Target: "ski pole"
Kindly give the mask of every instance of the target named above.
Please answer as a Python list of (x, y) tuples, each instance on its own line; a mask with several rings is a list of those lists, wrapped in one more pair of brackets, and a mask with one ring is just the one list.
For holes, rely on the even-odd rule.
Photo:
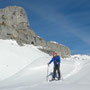
[(47, 80), (48, 82), (48, 77), (49, 67), (47, 64)]
[(63, 80), (63, 77), (61, 72), (60, 71), (61, 80)]

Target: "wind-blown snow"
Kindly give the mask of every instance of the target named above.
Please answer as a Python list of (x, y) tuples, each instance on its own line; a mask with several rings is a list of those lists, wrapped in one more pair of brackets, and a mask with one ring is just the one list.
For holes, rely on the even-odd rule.
[[(89, 79), (90, 73), (90, 56), (84, 55), (75, 55), (68, 58), (62, 58), (61, 68), (61, 72), (63, 80), (50, 82), (45, 81), (47, 80), (46, 75), (47, 77), (47, 63), (51, 60), (52, 56), (50, 56), (40, 51), (37, 47), (30, 45), (26, 45), (21, 47), (17, 45), (18, 44), (14, 41), (6, 40), (0, 40), (0, 76), (0, 90), (43, 90), (41, 89), (46, 90), (90, 90), (90, 77)], [(51, 75), (53, 71), (53, 65), (52, 63), (49, 67), (49, 71), (48, 75), (49, 75), (48, 79), (51, 79), (52, 76)]]

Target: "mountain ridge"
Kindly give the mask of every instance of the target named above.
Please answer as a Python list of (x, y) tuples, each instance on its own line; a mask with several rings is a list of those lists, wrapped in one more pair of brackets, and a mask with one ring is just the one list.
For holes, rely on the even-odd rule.
[(50, 42), (45, 41), (43, 38), (39, 37), (38, 36), (30, 27), (30, 24), (29, 24), (26, 12), (27, 11), (23, 10), (25, 9), (19, 6), (10, 6), (3, 9), (0, 9), (0, 39), (12, 39), (16, 40), (19, 45), (22, 46), (25, 44), (32, 44), (36, 46), (43, 46), (43, 49), (39, 49), (41, 50), (51, 55), (52, 55), (52, 52), (55, 51), (62, 57), (66, 57), (71, 55), (71, 52), (69, 48), (65, 46), (58, 44)]

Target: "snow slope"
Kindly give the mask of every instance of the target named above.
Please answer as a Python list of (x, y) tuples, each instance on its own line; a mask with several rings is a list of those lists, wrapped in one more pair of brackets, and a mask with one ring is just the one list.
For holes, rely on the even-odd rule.
[(14, 41), (8, 40), (0, 40), (0, 80), (2, 80), (9, 77), (13, 75), (24, 68), (25, 67), (32, 62), (37, 59), (46, 56), (44, 55), (48, 56), (44, 53), (43, 53), (40, 51), (35, 47), (31, 45), (29, 47), (28, 45), (22, 46), (16, 45), (18, 44)]
[[(0, 76), (0, 90), (43, 90), (41, 89), (46, 90), (60, 90), (58, 89), (65, 90), (90, 90), (90, 77), (89, 79), (90, 73), (90, 69), (89, 71), (90, 65), (90, 56), (84, 55), (76, 55), (69, 57), (71, 58), (62, 59), (61, 67), (61, 71), (63, 79), (64, 80), (59, 81), (49, 82), (46, 81), (47, 71), (47, 64), (51, 59), (52, 57), (38, 50), (37, 47), (30, 45), (26, 45), (21, 47), (17, 45), (15, 41), (8, 41), (0, 40)], [(49, 74), (48, 79), (51, 79), (52, 75), (51, 75), (53, 71), (53, 64), (51, 64), (49, 68)]]

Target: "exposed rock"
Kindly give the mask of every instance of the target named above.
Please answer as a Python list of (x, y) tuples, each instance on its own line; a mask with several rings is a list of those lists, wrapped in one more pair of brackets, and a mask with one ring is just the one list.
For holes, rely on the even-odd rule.
[(41, 49), (39, 49), (51, 55), (53, 51), (59, 52), (57, 53), (63, 57), (65, 57), (71, 55), (70, 49), (69, 48), (64, 46), (57, 43), (51, 42), (46, 42), (45, 40), (38, 36), (36, 34), (31, 28), (30, 30), (30, 27), (27, 17), (25, 10), (21, 7), (14, 6), (10, 6), (3, 9), (0, 9), (0, 39), (12, 39), (16, 40), (18, 44), (22, 46), (24, 44), (32, 44), (38, 46), (43, 46), (43, 48)]

